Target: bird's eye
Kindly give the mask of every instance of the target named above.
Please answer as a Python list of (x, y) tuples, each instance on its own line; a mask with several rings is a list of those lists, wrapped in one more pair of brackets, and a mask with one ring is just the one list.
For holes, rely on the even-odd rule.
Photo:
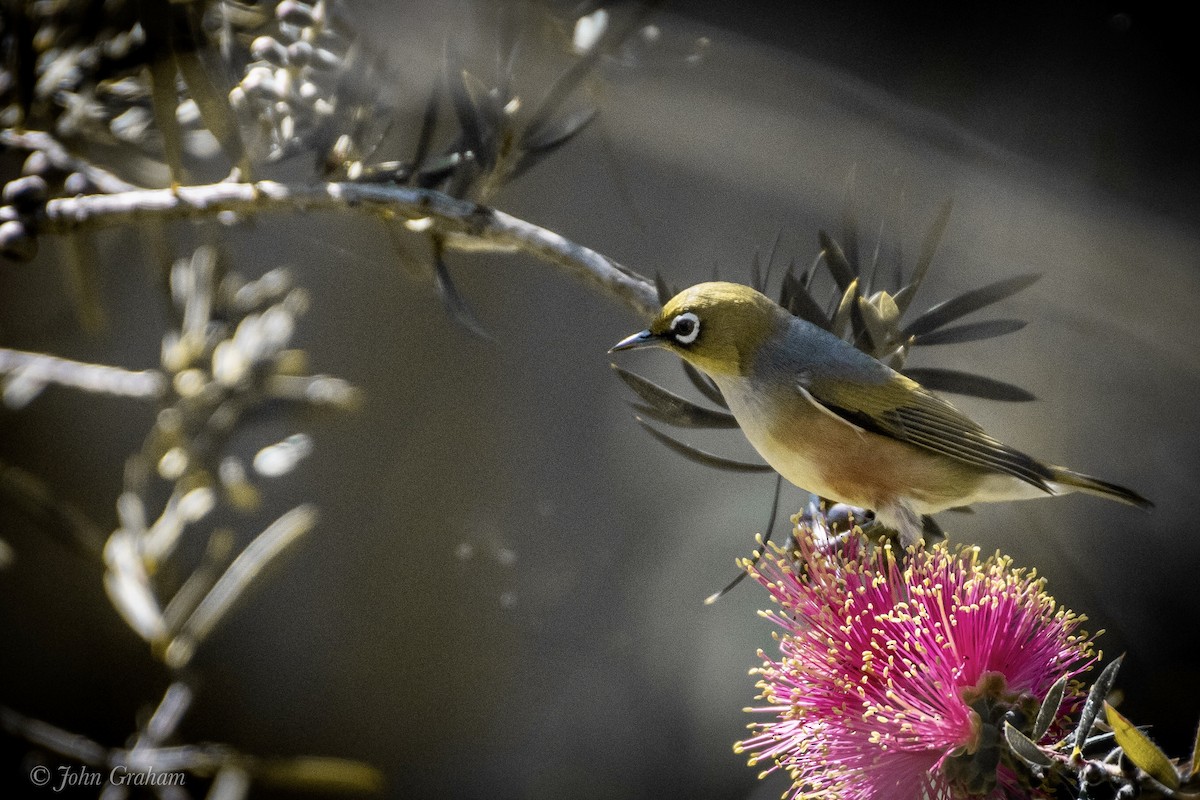
[(686, 345), (690, 344), (695, 341), (699, 334), (700, 326), (698, 318), (694, 313), (686, 312), (675, 317), (671, 326), (671, 331), (675, 340), (681, 344)]

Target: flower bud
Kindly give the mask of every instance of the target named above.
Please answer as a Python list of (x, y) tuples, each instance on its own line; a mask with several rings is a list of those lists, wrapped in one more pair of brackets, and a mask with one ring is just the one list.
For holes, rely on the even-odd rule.
[(276, 7), (276, 17), (281, 23), (303, 27), (311, 26), (314, 21), (313, 9), (311, 5), (293, 0), (285, 0)]
[(14, 206), (22, 214), (33, 212), (45, 204), (49, 194), (47, 183), (40, 175), (29, 175), (12, 180), (5, 185), (2, 194), (3, 204)]
[(288, 62), (288, 51), (281, 43), (269, 36), (258, 36), (252, 43), (250, 50), (252, 57), (256, 60), (261, 60), (276, 66), (285, 66)]
[(25, 262), (33, 260), (37, 256), (38, 246), (36, 236), (30, 234), (24, 223), (16, 220), (9, 220), (0, 225), (0, 254), (14, 261)]

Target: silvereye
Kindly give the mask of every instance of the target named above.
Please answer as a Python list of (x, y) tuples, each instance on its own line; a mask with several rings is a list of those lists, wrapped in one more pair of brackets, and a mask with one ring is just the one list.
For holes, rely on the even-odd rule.
[(671, 351), (713, 378), (750, 443), (778, 473), (795, 485), (827, 499), (874, 511), (878, 521), (898, 532), (905, 547), (920, 540), (923, 515), (980, 502), (1016, 500), (1081, 491), (1146, 508), (1153, 504), (1132, 490), (1035, 459), (996, 440), (949, 403), (835, 335), (793, 315), (762, 294), (746, 286), (723, 282), (694, 285), (668, 301), (650, 327), (619, 342), (612, 351), (658, 346)]

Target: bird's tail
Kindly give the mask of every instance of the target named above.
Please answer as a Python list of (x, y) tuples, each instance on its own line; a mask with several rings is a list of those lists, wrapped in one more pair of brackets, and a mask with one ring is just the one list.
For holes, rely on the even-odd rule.
[(1153, 503), (1133, 490), (1058, 466), (1050, 466), (1051, 475), (1050, 479), (1052, 483), (1062, 487), (1066, 491), (1079, 491), (1107, 498), (1145, 509), (1153, 508)]

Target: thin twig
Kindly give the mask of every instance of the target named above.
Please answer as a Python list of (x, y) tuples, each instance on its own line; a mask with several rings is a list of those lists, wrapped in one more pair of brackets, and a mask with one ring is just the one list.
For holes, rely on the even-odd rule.
[(660, 307), (652, 282), (597, 252), (546, 229), (491, 208), (427, 189), (346, 182), (307, 184), (287, 184), (266, 181), (254, 183), (228, 183), (51, 199), (37, 219), (40, 233), (61, 233), (133, 223), (145, 219), (204, 218), (227, 212), (246, 217), (267, 212), (365, 209), (382, 216), (398, 216), (413, 220), (430, 220), (430, 227), (420, 226), (423, 232), (431, 228), (444, 234), (464, 235), (502, 249), (514, 248), (530, 253), (595, 286), (643, 315), (654, 315)]
[(54, 167), (65, 172), (77, 172), (85, 176), (91, 184), (103, 193), (119, 193), (136, 190), (140, 187), (127, 182), (108, 171), (70, 153), (65, 146), (49, 133), (40, 131), (19, 132), (11, 130), (2, 130), (0, 134), (0, 146), (29, 151), (38, 151), (43, 153)]
[[(35, 386), (34, 391), (47, 384), (55, 384), (77, 388), (92, 392), (149, 399), (161, 397), (166, 388), (166, 380), (158, 370), (131, 371), (119, 367), (79, 362), (48, 355), (0, 348), (0, 375), (10, 375), (10, 382), (18, 376)], [(7, 390), (4, 398), (12, 404), (21, 405), (9, 397)]]

